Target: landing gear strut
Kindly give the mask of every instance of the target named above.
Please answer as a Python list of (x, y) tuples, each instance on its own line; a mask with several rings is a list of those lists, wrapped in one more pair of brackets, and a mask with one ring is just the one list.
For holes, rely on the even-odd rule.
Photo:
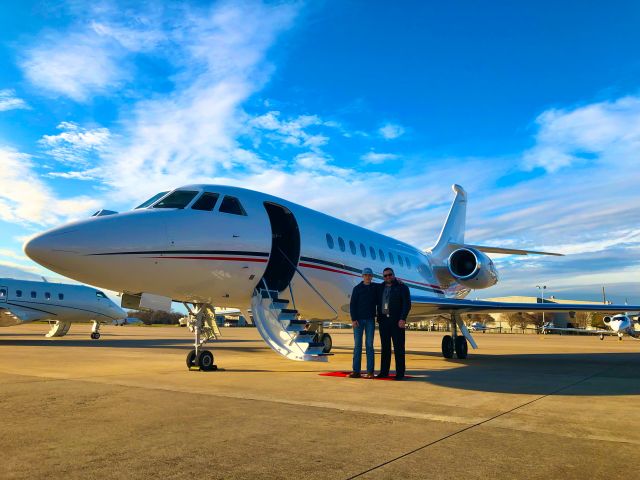
[(468, 355), (468, 346), (466, 337), (463, 335), (458, 335), (458, 324), (461, 320), (458, 314), (451, 314), (451, 325), (452, 335), (445, 335), (442, 340), (441, 348), (443, 357), (449, 359), (453, 358), (455, 352), (457, 359), (466, 359)]
[(94, 321), (93, 320), (93, 324), (91, 333), (90, 337), (94, 340), (98, 340), (100, 337), (100, 326), (101, 326), (100, 322)]
[(215, 340), (220, 336), (220, 332), (215, 321), (215, 311), (213, 306), (206, 304), (190, 306), (186, 303), (185, 306), (189, 312), (188, 317), (187, 326), (190, 331), (194, 333), (194, 348), (187, 354), (186, 361), (188, 369), (192, 369), (204, 371), (214, 371), (218, 368), (214, 361), (214, 357), (211, 351), (202, 348), (204, 344), (211, 340)]

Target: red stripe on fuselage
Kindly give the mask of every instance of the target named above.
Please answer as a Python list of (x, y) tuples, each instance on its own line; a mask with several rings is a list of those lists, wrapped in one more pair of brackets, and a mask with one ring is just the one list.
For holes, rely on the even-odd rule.
[(261, 258), (255, 258), (233, 257), (215, 257), (193, 256), (155, 256), (153, 257), (149, 257), (147, 258), (168, 259), (179, 259), (202, 260), (211, 260), (234, 261), (241, 261), (254, 262), (265, 263), (269, 260)]
[(341, 274), (348, 275), (356, 277), (360, 277), (360, 275), (354, 274), (350, 272), (347, 272), (335, 269), (329, 267), (319, 266), (301, 262), (299, 265), (302, 267), (312, 268)]

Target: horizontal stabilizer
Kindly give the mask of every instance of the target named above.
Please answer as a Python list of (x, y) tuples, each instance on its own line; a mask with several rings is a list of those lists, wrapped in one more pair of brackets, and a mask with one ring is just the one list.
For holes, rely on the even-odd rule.
[(473, 248), (486, 253), (506, 254), (515, 255), (541, 255), (560, 256), (564, 256), (564, 254), (549, 252), (527, 250), (507, 248), (497, 247), (481, 246), (477, 245), (461, 244), (452, 244), (452, 247), (457, 248), (466, 247)]

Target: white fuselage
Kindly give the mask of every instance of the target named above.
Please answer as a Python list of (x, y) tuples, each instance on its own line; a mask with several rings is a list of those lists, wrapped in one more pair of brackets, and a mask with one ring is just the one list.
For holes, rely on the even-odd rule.
[[(247, 308), (258, 282), (281, 292), (281, 297), (291, 300), (306, 319), (333, 319), (337, 310), (339, 320), (348, 321), (349, 297), (354, 286), (361, 281), (361, 269), (371, 267), (379, 281), (384, 267), (392, 267), (398, 277), (410, 287), (412, 294), (424, 296), (464, 296), (468, 291), (454, 283), (444, 289), (438, 284), (429, 255), (405, 243), (279, 198), (249, 190), (226, 186), (194, 185), (179, 188), (180, 192), (198, 192), (183, 208), (143, 208), (124, 213), (95, 217), (59, 227), (34, 238), (24, 248), (30, 257), (53, 271), (107, 289), (135, 294), (146, 292), (167, 297), (180, 302), (206, 303), (222, 307)], [(203, 191), (220, 195), (213, 210), (194, 210), (193, 206)], [(223, 197), (234, 197), (240, 202), (245, 214), (220, 212)], [(292, 262), (320, 294), (315, 292), (300, 274), (293, 273)], [(286, 259), (279, 250), (285, 250)]]
[(632, 337), (639, 337), (639, 332), (635, 330), (635, 323), (629, 316), (620, 314), (613, 316), (610, 320), (605, 322), (605, 323), (611, 330), (619, 335), (619, 336), (624, 334), (628, 335)]
[(86, 286), (44, 282), (18, 280), (9, 278), (0, 278), (0, 326), (8, 326), (40, 320), (67, 322), (75, 322), (92, 320), (97, 322), (109, 323), (126, 319), (126, 313), (109, 299), (103, 292)]

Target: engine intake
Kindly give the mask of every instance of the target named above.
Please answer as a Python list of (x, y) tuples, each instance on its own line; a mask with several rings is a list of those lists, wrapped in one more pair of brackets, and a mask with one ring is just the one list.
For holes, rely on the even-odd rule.
[(496, 284), (498, 280), (498, 275), (494, 265), (490, 258), (483, 253), (475, 249), (469, 248), (460, 248), (451, 253), (448, 259), (448, 269), (451, 276), (459, 283), (467, 288), (476, 289), (480, 289), (487, 288)]

